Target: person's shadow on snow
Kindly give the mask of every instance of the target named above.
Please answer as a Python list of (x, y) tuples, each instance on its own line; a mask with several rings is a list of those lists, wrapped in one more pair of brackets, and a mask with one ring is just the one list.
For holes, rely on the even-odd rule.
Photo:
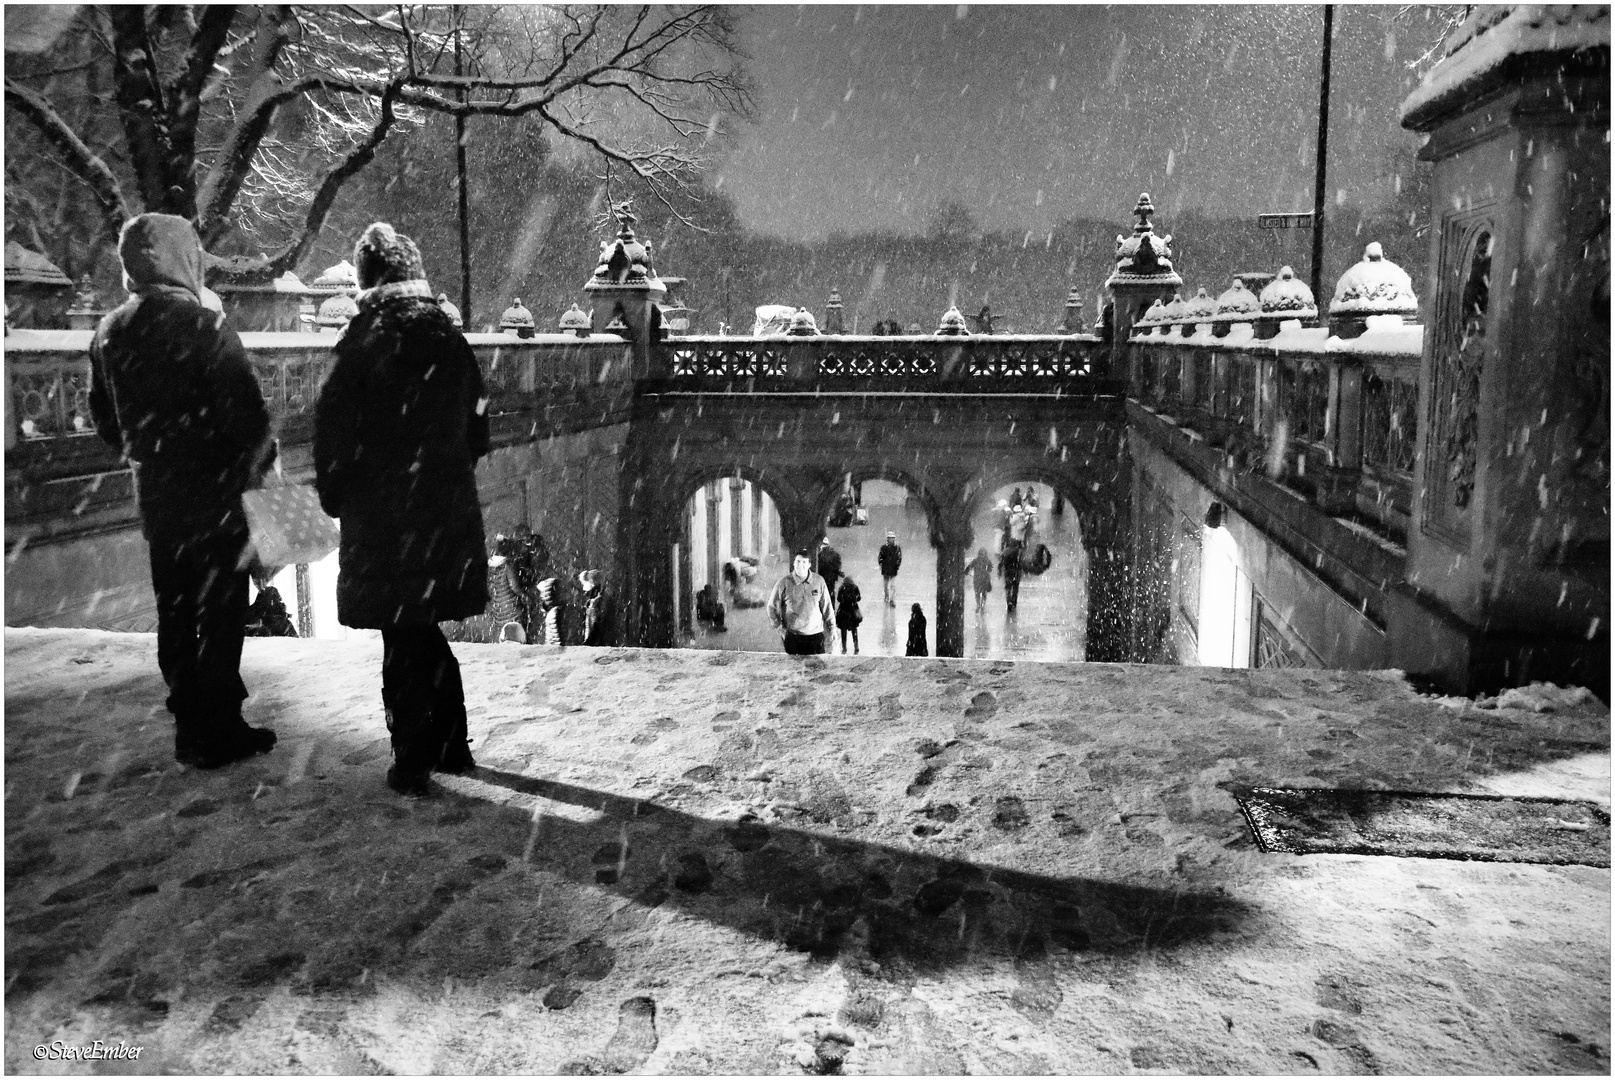
[[(917, 969), (944, 967), (984, 953), (1024, 959), (1042, 957), (1050, 947), (1111, 952), (1169, 948), (1239, 928), (1253, 910), (1224, 893), (1120, 884), (1076, 876), (1058, 878), (986, 866), (841, 836), (763, 822), (749, 815), (732, 822), (706, 819), (657, 804), (574, 785), (481, 767), (462, 782), (491, 785), (596, 812), (589, 824), (561, 814), (534, 813), (529, 855), (534, 865), (576, 881), (610, 889), (648, 908), (673, 903), (685, 914), (718, 923), (827, 959), (850, 949), (884, 965), (899, 960)], [(1030, 823), (1020, 799), (998, 799), (991, 826), (1010, 833)], [(942, 803), (930, 811), (933, 824), (914, 827), (934, 833), (961, 814), (959, 808)]]

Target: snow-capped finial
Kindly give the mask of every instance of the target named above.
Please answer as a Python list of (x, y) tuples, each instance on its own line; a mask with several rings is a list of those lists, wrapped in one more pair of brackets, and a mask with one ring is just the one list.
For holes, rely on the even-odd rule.
[(1133, 212), (1139, 219), (1133, 230), (1136, 235), (1149, 232), (1153, 229), (1149, 219), (1155, 212), (1155, 208), (1149, 194), (1145, 192), (1140, 194), (1138, 201)]

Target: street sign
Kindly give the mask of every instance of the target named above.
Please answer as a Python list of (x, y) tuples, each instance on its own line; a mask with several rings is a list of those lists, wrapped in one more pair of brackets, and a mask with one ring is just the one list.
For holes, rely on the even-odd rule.
[(1313, 216), (1312, 212), (1263, 213), (1258, 215), (1258, 224), (1260, 228), (1269, 229), (1286, 229), (1290, 228), (1309, 229), (1313, 228)]

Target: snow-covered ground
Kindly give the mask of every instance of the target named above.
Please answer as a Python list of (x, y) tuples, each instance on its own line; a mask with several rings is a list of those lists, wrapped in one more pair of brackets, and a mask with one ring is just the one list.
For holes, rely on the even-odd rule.
[[(1226, 785), (1244, 783), (1530, 793), (1609, 801), (1609, 714), (1594, 701), (1543, 712), (1419, 699), (1393, 673), (1273, 672), (990, 661), (459, 645), (480, 769), (427, 801), (404, 802), (385, 789), (378, 642), (251, 639), (245, 649), (250, 718), (281, 732), (273, 754), (210, 774), (175, 765), (151, 635), (6, 629), (6, 1069), (11, 1072), (128, 1069), (210, 1073), (537, 1072), (888, 1072), (1576, 1073), (1609, 1071), (1610, 875), (1607, 869), (1372, 857), (1267, 855), (1254, 850)], [(36, 1061), (35, 1045), (142, 1045), (139, 1062)]]

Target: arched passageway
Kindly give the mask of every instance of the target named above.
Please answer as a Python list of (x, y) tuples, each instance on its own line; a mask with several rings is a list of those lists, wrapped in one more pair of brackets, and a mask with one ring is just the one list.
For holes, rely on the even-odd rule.
[[(971, 554), (985, 553), (993, 563), (991, 590), (978, 605), (973, 573), (966, 576), (965, 657), (1073, 662), (1085, 659), (1088, 610), (1088, 564), (1078, 512), (1047, 484), (1028, 482), (1001, 485), (979, 502), (971, 523), (976, 545)], [(1049, 550), (1050, 564), (1041, 573), (1025, 572), (1020, 576), (1016, 609), (1008, 610), (1004, 560), (1006, 520), (1015, 505), (1025, 506), (1028, 520), (1027, 545), (1032, 552), (1040, 545)]]

